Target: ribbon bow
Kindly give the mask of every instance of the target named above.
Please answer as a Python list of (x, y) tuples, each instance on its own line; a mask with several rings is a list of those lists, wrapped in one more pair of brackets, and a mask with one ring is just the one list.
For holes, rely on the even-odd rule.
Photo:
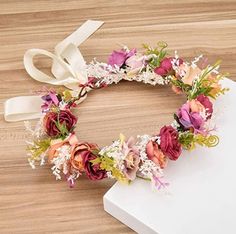
[[(84, 84), (88, 82), (88, 78), (86, 70), (86, 63), (78, 47), (82, 43), (98, 29), (104, 22), (98, 21), (88, 20), (80, 27), (74, 32), (62, 41), (55, 46), (55, 52), (54, 54), (48, 51), (41, 49), (31, 49), (27, 51), (24, 56), (24, 65), (26, 70), (31, 77), (36, 80), (40, 82), (55, 85), (63, 85), (68, 88), (77, 92), (78, 92), (80, 88), (79, 84)], [(5, 120), (11, 122), (39, 118), (41, 115), (41, 107), (42, 101), (40, 96), (23, 96), (21, 97), (16, 97), (9, 99), (5, 102), (5, 113), (4, 111)], [(34, 64), (33, 59), (36, 55), (43, 55), (48, 57), (53, 60), (51, 71), (53, 77), (48, 75), (36, 68)]]

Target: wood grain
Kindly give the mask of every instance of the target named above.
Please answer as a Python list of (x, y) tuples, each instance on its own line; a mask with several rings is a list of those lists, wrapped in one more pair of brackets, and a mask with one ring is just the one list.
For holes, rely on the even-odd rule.
[[(27, 164), (25, 149), (25, 141), (27, 137), (22, 123), (5, 123), (3, 116), (3, 103), (8, 98), (20, 95), (29, 95), (35, 90), (39, 89), (42, 85), (30, 79), (24, 69), (22, 59), (25, 50), (35, 47), (52, 50), (55, 44), (73, 31), (87, 19), (103, 20), (107, 23), (87, 41), (80, 47), (87, 61), (95, 57), (100, 60), (106, 61), (108, 55), (113, 49), (118, 48), (117, 43), (122, 43), (132, 47), (140, 48), (141, 43), (145, 42), (154, 45), (159, 39), (168, 42), (171, 54), (176, 49), (186, 60), (202, 53), (209, 57), (209, 62), (222, 59), (222, 71), (231, 73), (231, 79), (236, 80), (236, 2), (227, 0), (197, 0), (169, 0), (147, 1), (140, 0), (98, 1), (86, 0), (51, 1), (43, 0), (32, 1), (22, 0), (0, 0), (0, 88), (0, 160), (0, 233), (130, 233), (134, 232), (103, 211), (102, 197), (115, 181), (105, 180), (97, 183), (89, 181), (85, 178), (80, 179), (75, 189), (69, 189), (65, 183), (56, 181), (50, 172), (50, 168), (37, 168), (34, 172)], [(126, 81), (104, 90), (92, 92), (79, 109), (79, 121), (77, 132), (80, 138), (91, 142), (95, 142), (102, 146), (108, 144), (122, 132), (127, 135), (133, 135), (156, 132), (161, 125), (169, 123), (172, 114), (184, 100), (181, 96), (175, 96), (168, 88), (160, 87), (152, 87)], [(49, 68), (49, 61), (45, 59), (37, 60), (37, 66), (45, 69)]]

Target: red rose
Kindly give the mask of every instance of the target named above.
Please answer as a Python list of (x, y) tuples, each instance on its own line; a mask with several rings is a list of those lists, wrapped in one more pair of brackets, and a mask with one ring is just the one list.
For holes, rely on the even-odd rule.
[(77, 121), (77, 118), (68, 110), (60, 110), (60, 112), (59, 113), (55, 112), (49, 112), (45, 115), (44, 120), (44, 125), (47, 135), (53, 137), (57, 137), (63, 134), (60, 128), (58, 128), (58, 125), (64, 125), (68, 132), (71, 132)]
[(182, 151), (181, 145), (178, 140), (178, 132), (171, 126), (165, 126), (161, 128), (160, 133), (160, 147), (163, 153), (171, 160), (177, 160), (180, 155)]
[(90, 180), (100, 180), (107, 177), (106, 171), (101, 169), (99, 164), (92, 165), (94, 164), (90, 161), (97, 158), (93, 151), (96, 150), (98, 150), (98, 146), (94, 144), (85, 143), (81, 143), (75, 148), (78, 149), (74, 152), (74, 156), (72, 156), (71, 162), (73, 167), (77, 169), (78, 167), (78, 170), (81, 166), (80, 162), (78, 161), (83, 160), (81, 161), (82, 163), (83, 169)]

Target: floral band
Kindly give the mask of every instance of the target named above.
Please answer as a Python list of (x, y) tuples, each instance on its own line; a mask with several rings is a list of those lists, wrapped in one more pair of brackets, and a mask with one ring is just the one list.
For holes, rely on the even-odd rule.
[[(91, 180), (99, 180), (109, 177), (125, 183), (129, 183), (137, 178), (150, 180), (152, 185), (158, 189), (164, 188), (169, 184), (163, 180), (163, 173), (168, 164), (169, 160), (176, 161), (181, 155), (183, 150), (193, 150), (197, 145), (212, 147), (218, 144), (220, 138), (212, 133), (215, 129), (213, 102), (218, 96), (225, 93), (228, 89), (222, 87), (220, 81), (226, 77), (219, 73), (219, 61), (213, 65), (208, 65), (206, 59), (200, 56), (190, 62), (186, 61), (176, 53), (171, 57), (167, 51), (167, 44), (160, 41), (154, 49), (146, 44), (141, 52), (134, 48), (129, 50), (126, 46), (119, 50), (112, 52), (108, 59), (108, 63), (99, 62), (95, 59), (84, 67), (88, 78), (86, 82), (78, 84), (78, 93), (68, 89), (44, 89), (40, 91), (42, 102), (41, 108), (42, 116), (34, 129), (29, 122), (25, 122), (26, 128), (31, 134), (32, 138), (28, 143), (29, 162), (33, 169), (38, 161), (39, 165), (49, 164), (53, 173), (58, 180), (64, 177), (72, 188), (83, 173)], [(152, 85), (169, 85), (176, 94), (185, 94), (187, 101), (174, 113), (172, 123), (161, 128), (158, 134), (148, 135), (146, 134), (134, 137), (126, 137), (122, 134), (110, 146), (100, 147), (96, 144), (80, 141), (75, 134), (75, 130), (78, 119), (74, 112), (83, 98), (92, 90), (104, 88), (112, 84), (116, 84), (122, 80), (141, 82)]]
[[(72, 188), (80, 175), (85, 174), (92, 180), (99, 180), (109, 177), (128, 183), (137, 177), (149, 180), (159, 189), (168, 185), (162, 180), (163, 170), (167, 165), (169, 160), (177, 160), (181, 155), (183, 149), (192, 150), (198, 144), (210, 147), (215, 146), (219, 140), (217, 136), (210, 133), (215, 129), (212, 123), (213, 109), (213, 100), (226, 91), (218, 82), (225, 77), (218, 72), (219, 62), (212, 66), (205, 64), (205, 60), (200, 56), (190, 63), (185, 61), (176, 54), (172, 57), (167, 55), (166, 43), (158, 43), (158, 46), (154, 48), (144, 45), (145, 50), (141, 53), (136, 50), (125, 47), (118, 51), (113, 51), (109, 57), (107, 64), (94, 61), (87, 65), (88, 83), (81, 85), (80, 94), (74, 96), (70, 90), (48, 90), (42, 91), (42, 110), (44, 114), (35, 130), (28, 128), (32, 132), (33, 140), (28, 145), (30, 165), (34, 167), (36, 161), (40, 161), (41, 166), (45, 163), (52, 165), (51, 170), (58, 180), (63, 174)], [(78, 118), (72, 113), (78, 106), (77, 102), (90, 90), (99, 89), (118, 82), (123, 79), (154, 85), (171, 85), (174, 92), (186, 94), (187, 100), (177, 111), (171, 124), (161, 128), (159, 134), (153, 135), (145, 135), (127, 138), (121, 134), (119, 138), (110, 145), (102, 148), (95, 144), (86, 142), (80, 142), (74, 133)]]

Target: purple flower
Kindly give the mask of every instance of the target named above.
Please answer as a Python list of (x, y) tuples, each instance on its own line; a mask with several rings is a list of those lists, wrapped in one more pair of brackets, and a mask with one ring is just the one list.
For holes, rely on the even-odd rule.
[(42, 99), (43, 101), (44, 99), (44, 103), (41, 107), (43, 112), (44, 112), (48, 111), (51, 106), (54, 105), (58, 106), (59, 102), (59, 101), (56, 94), (53, 92), (48, 92), (50, 93), (41, 97)]
[(136, 50), (135, 48), (129, 51), (127, 51), (123, 49), (119, 51), (113, 51), (111, 55), (109, 56), (108, 60), (108, 64), (112, 66), (117, 65), (118, 67), (122, 67), (122, 65), (124, 65), (126, 60), (130, 57), (134, 55), (135, 53), (136, 55)]
[(196, 132), (201, 132), (204, 130), (203, 127), (204, 123), (204, 119), (200, 114), (199, 112), (194, 112), (191, 110), (190, 103), (188, 102), (184, 104), (183, 104), (181, 108), (178, 110), (177, 114), (179, 121), (183, 126), (186, 130), (191, 129), (195, 130), (193, 131)]

